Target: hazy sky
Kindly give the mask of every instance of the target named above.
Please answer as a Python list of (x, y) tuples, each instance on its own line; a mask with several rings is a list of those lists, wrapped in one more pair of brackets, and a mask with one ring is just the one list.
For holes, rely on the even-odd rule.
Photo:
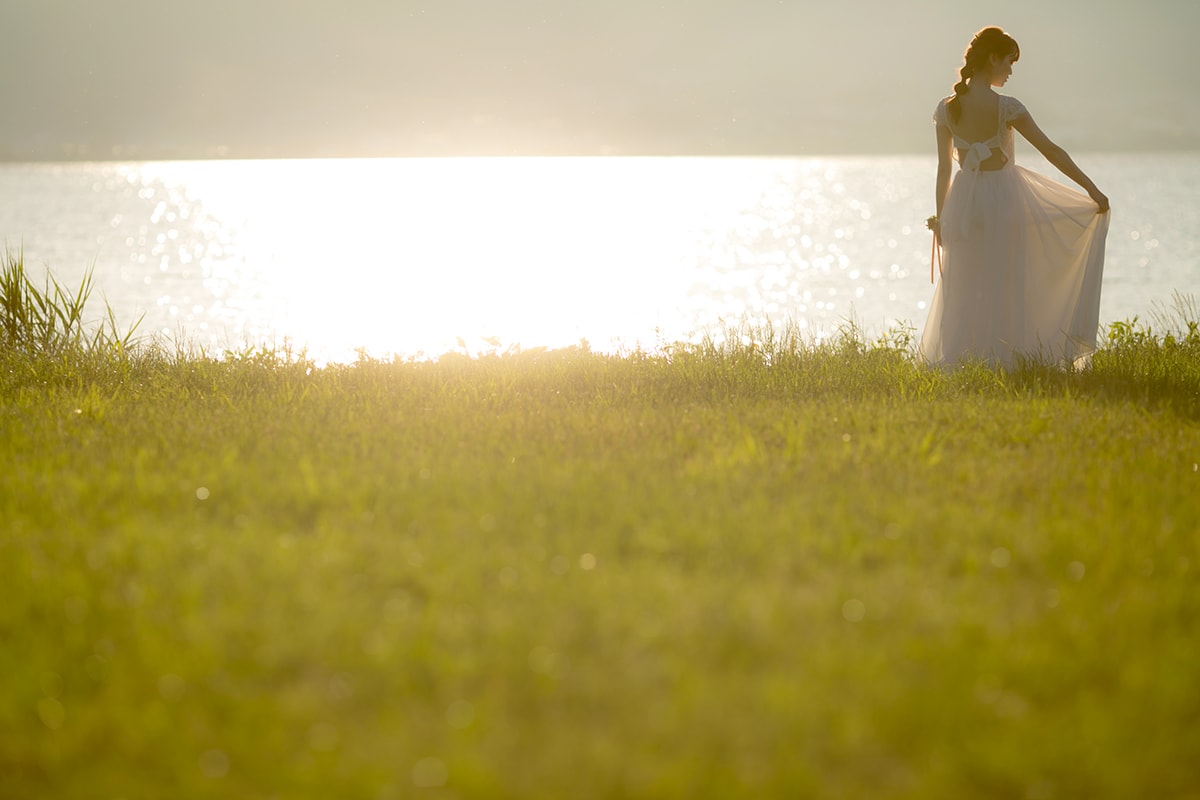
[(0, 0), (0, 114), (0, 158), (255, 156), (505, 154), (798, 154), (926, 152), (932, 149), (931, 113), (938, 98), (950, 91), (969, 36), (983, 25), (999, 24), (1019, 39), (1023, 54), (1005, 91), (1022, 99), (1051, 138), (1077, 150), (1200, 148), (1200, 3), (1190, 0), (1013, 0), (988, 3), (956, 0), (427, 0)]

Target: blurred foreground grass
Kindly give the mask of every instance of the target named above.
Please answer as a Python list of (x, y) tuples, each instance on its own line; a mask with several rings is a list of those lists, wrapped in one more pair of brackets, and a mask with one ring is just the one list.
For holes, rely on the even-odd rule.
[(784, 333), (615, 357), (580, 349), (441, 361), (318, 366), (289, 353), (246, 351), (219, 359), (136, 348), (6, 346), (0, 353), (0, 675), (0, 772), (5, 797), (69, 798), (736, 797), (1200, 797), (1200, 333), (1163, 337), (1133, 323), (1121, 325), (1084, 373), (1031, 365), (1012, 373), (973, 366), (946, 373), (915, 366), (902, 345), (843, 338), (815, 347)]

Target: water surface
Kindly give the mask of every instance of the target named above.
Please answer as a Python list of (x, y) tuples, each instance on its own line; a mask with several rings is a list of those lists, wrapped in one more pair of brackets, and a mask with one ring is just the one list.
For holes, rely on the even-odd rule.
[[(143, 329), (214, 349), (288, 341), (322, 359), (352, 359), (356, 351), (410, 356), (568, 345), (585, 340), (596, 349), (618, 350), (688, 339), (740, 320), (792, 322), (819, 338), (853, 319), (871, 335), (896, 325), (921, 325), (932, 290), (928, 277), (929, 237), (921, 222), (932, 210), (933, 159), (925, 157), (853, 158), (585, 158), (300, 160), (0, 165), (0, 236), (25, 252), (26, 261), (72, 282), (93, 262), (97, 287), (123, 321), (145, 314)], [(1200, 234), (1200, 154), (1121, 154), (1077, 158), (1114, 201), (1100, 321), (1146, 316), (1175, 291), (1195, 292)]]

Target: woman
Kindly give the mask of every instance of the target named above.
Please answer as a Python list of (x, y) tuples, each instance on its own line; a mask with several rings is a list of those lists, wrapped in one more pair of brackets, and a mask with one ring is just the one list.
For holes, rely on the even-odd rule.
[[(1005, 84), (1020, 53), (1016, 41), (999, 28), (989, 27), (976, 34), (967, 49), (954, 94), (938, 103), (935, 113), (938, 159), (936, 214), (928, 223), (934, 235), (934, 255), (942, 271), (919, 347), (926, 362), (950, 365), (974, 359), (1007, 366), (1023, 358), (1082, 364), (1095, 348), (1105, 241), (1109, 219), (1109, 200), (1062, 149), (1043, 133), (1020, 101), (993, 91)], [(1086, 191), (1086, 195), (1013, 163), (1013, 129), (1021, 133), (1047, 160)], [(951, 182), (952, 158), (961, 165)]]

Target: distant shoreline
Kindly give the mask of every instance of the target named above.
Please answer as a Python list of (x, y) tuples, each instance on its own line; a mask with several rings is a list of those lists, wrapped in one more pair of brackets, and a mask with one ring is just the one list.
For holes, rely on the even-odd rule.
[[(129, 153), (104, 157), (31, 155), (26, 157), (0, 155), (0, 165), (45, 164), (134, 163), (225, 161), (300, 161), (345, 159), (350, 160), (387, 160), (537, 158), (555, 159), (588, 158), (701, 158), (728, 159), (749, 158), (782, 159), (934, 157), (929, 151), (910, 151), (892, 152), (813, 152), (809, 153), (765, 152), (659, 152), (652, 151), (611, 153), (586, 152), (570, 153), (489, 153), (485, 152), (385, 154), (347, 153), (273, 154), (232, 152), (222, 155), (196, 154), (165, 154), (143, 155)], [(1076, 152), (1085, 157), (1124, 156), (1147, 156), (1151, 157), (1200, 154), (1200, 143), (1192, 147), (1141, 149), (1132, 148), (1126, 149), (1116, 148), (1098, 149), (1076, 148)]]

